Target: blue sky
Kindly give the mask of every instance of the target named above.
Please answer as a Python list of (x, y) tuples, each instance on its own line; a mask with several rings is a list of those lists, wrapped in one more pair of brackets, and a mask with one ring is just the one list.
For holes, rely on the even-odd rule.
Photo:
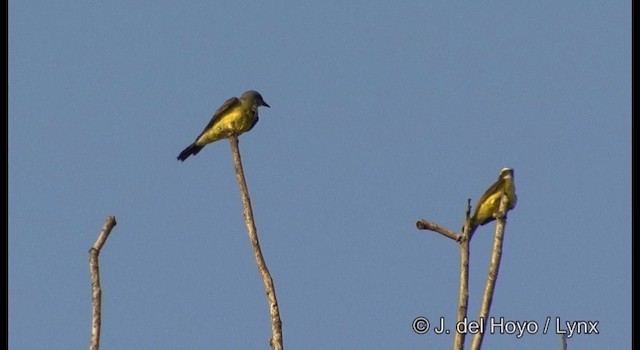
[[(415, 229), (416, 220), (428, 219), (455, 230), (461, 226), (467, 197), (474, 203), (505, 166), (514, 167), (519, 201), (508, 220), (502, 263), (491, 314), (508, 320), (537, 322), (541, 329), (547, 317), (569, 321), (598, 321), (599, 335), (577, 335), (568, 340), (569, 349), (631, 348), (631, 70), (630, 1), (436, 2), (280, 2), (276, 4), (232, 2), (139, 2), (119, 1), (9, 2), (9, 348), (14, 349), (75, 349), (89, 346), (91, 299), (88, 252), (108, 214), (119, 221), (100, 256), (103, 297), (102, 349), (266, 348), (271, 329), (264, 290), (251, 253), (227, 141), (216, 142), (182, 164), (174, 157), (198, 135), (220, 103), (249, 89), (259, 90), (271, 108), (262, 108), (260, 122), (239, 141), (263, 252), (276, 284), (286, 349), (450, 349), (451, 335), (415, 334), (410, 327), (416, 316), (455, 321), (458, 281), (458, 250), (456, 244), (434, 233)], [(479, 228), (471, 248), (469, 317), (476, 318), (486, 276), (494, 225)], [(485, 348), (559, 349), (559, 335), (539, 332), (519, 339), (510, 334), (487, 334)]]

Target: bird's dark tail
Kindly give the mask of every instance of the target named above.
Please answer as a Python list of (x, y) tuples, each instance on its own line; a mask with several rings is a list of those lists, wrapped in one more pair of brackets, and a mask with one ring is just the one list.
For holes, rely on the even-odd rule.
[(181, 161), (182, 161), (186, 160), (189, 156), (194, 155), (195, 155), (204, 147), (202, 146), (197, 146), (195, 142), (194, 142), (183, 150), (178, 156), (177, 159)]

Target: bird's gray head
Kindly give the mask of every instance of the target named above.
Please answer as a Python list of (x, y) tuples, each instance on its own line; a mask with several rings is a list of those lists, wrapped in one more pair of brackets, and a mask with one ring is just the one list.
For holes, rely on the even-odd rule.
[(514, 171), (512, 168), (508, 168), (508, 167), (500, 170), (499, 178), (513, 177)]
[(240, 99), (246, 101), (252, 101), (255, 106), (263, 106), (267, 107), (271, 107), (265, 102), (260, 93), (254, 90), (250, 90), (245, 92), (241, 95)]

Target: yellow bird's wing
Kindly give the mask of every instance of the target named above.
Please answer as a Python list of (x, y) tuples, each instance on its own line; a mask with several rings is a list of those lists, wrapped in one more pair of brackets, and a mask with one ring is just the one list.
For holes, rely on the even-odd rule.
[(240, 100), (236, 97), (232, 97), (227, 100), (213, 115), (210, 121), (200, 134), (196, 139), (197, 140), (204, 134), (223, 116), (228, 112), (232, 110), (241, 104)]
[(489, 197), (496, 194), (500, 189), (504, 181), (504, 179), (500, 179), (497, 181), (488, 188), (481, 197), (479, 201), (478, 200), (478, 204), (484, 203)]
[[(499, 179), (487, 189), (478, 201), (476, 205), (475, 211), (472, 220), (472, 225), (484, 225), (494, 220), (493, 213), (486, 212), (498, 209), (491, 209), (496, 205), (496, 201), (500, 202), (502, 189), (504, 185), (504, 179)], [(483, 217), (487, 215), (491, 215), (492, 216)], [(483, 220), (479, 222), (477, 220)]]

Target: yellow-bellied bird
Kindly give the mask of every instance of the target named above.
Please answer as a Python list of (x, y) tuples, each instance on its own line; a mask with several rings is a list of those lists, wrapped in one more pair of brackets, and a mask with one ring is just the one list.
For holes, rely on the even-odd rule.
[(232, 134), (239, 135), (252, 129), (258, 121), (258, 107), (263, 106), (270, 107), (263, 99), (261, 95), (256, 91), (250, 90), (243, 93), (239, 98), (233, 97), (227, 100), (214, 114), (208, 124), (192, 144), (187, 147), (178, 155), (177, 159), (183, 161), (192, 155), (196, 155), (205, 145), (228, 137)]
[(476, 205), (474, 215), (470, 218), (471, 224), (471, 228), (470, 233), (473, 233), (479, 225), (484, 225), (494, 220), (495, 220), (494, 214), (498, 212), (503, 193), (507, 195), (507, 212), (516, 206), (517, 198), (515, 191), (514, 176), (514, 170), (510, 168), (502, 168), (499, 174), (498, 180), (486, 190)]

